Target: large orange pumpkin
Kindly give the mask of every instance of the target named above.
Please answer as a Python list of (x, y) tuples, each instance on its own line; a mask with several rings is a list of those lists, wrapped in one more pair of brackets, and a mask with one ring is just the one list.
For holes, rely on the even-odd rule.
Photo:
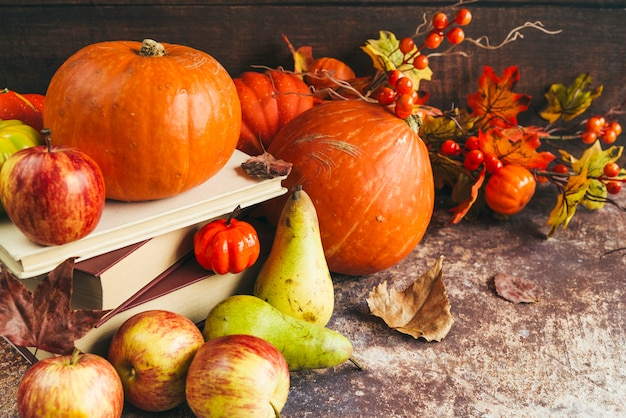
[(263, 153), (267, 148), (280, 128), (296, 116), (314, 105), (314, 98), (306, 83), (294, 74), (277, 70), (271, 70), (263, 73), (250, 71), (242, 74), (234, 80), (242, 107), (242, 126), (237, 148), (251, 155), (258, 155)]
[[(430, 221), (434, 205), (434, 187), (432, 170), (426, 146), (406, 122), (395, 116), (382, 106), (357, 100), (343, 100), (321, 104), (299, 115), (279, 131), (267, 151), (275, 157), (293, 163), (292, 173), (282, 183), (289, 189), (300, 183), (313, 200), (318, 215), (325, 254), (331, 271), (349, 275), (371, 274), (395, 265), (410, 253), (423, 237)], [(275, 222), (284, 203), (284, 197), (271, 200), (264, 205), (269, 219)]]
[(51, 129), (55, 143), (78, 147), (91, 156), (101, 167), (105, 179), (107, 198), (125, 201), (141, 201), (170, 197), (203, 183), (223, 167), (235, 151), (241, 125), (241, 108), (232, 78), (217, 60), (205, 53), (189, 47), (146, 40), (142, 43), (131, 41), (111, 41), (88, 45), (71, 56), (56, 72), (52, 78), (47, 92), (44, 119), (45, 126)]

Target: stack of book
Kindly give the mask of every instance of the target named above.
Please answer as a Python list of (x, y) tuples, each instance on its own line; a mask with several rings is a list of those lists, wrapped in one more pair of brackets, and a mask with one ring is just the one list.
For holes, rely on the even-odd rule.
[[(261, 257), (253, 267), (239, 274), (217, 275), (200, 267), (193, 255), (193, 233), (205, 223), (217, 218), (227, 216), (238, 206), (245, 209), (286, 193), (281, 184), (282, 178), (258, 179), (248, 176), (240, 166), (249, 156), (237, 150), (226, 166), (207, 182), (175, 197), (156, 201), (131, 203), (107, 201), (103, 215), (96, 229), (85, 238), (65, 245), (45, 247), (32, 243), (6, 218), (0, 220), (0, 261), (32, 291), (45, 275), (68, 258), (76, 257), (73, 283), (72, 308), (110, 310), (95, 327), (75, 344), (81, 351), (105, 354), (110, 339), (117, 328), (128, 318), (138, 312), (153, 309), (163, 309), (180, 313), (195, 322), (203, 321), (213, 305), (231, 294), (250, 292), (257, 272), (271, 245), (272, 229), (261, 221), (252, 219), (261, 239)], [(31, 362), (50, 354), (30, 348), (17, 347)]]

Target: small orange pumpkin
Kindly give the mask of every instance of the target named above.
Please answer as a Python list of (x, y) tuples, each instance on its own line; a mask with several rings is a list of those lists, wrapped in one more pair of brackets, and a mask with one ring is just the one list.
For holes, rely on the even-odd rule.
[(298, 77), (291, 73), (276, 70), (272, 70), (264, 73), (250, 71), (242, 74), (234, 80), (242, 107), (242, 126), (237, 148), (250, 155), (259, 155), (265, 151), (280, 128), (296, 116), (314, 105), (314, 99), (306, 84)]
[(232, 215), (227, 219), (216, 219), (204, 225), (194, 235), (193, 245), (195, 258), (201, 266), (218, 274), (239, 273), (254, 265), (260, 255), (260, 242), (255, 228), (249, 223), (235, 219)]
[(536, 187), (536, 181), (534, 175), (526, 168), (520, 165), (514, 164), (507, 164), (497, 173), (492, 175), (487, 182), (485, 189), (485, 200), (488, 206), (496, 212), (505, 215), (513, 215), (521, 211), (528, 203), (534, 195)]
[[(391, 267), (408, 255), (421, 240), (430, 222), (434, 205), (434, 190), (433, 175), (427, 148), (420, 138), (406, 123), (382, 106), (358, 100), (339, 100), (322, 103), (299, 115), (279, 131), (267, 151), (275, 157), (293, 163), (292, 172), (282, 183), (288, 190), (301, 183), (313, 201), (319, 218), (320, 230), (326, 258), (331, 271), (349, 275), (366, 275)], [(269, 219), (275, 223), (287, 197), (283, 196), (263, 204)]]
[(218, 172), (227, 162), (235, 150), (241, 124), (241, 108), (232, 78), (217, 60), (205, 53), (189, 47), (146, 40), (142, 43), (131, 41), (114, 41), (91, 44), (81, 49), (64, 62), (51, 79), (47, 93), (43, 124), (50, 129), (57, 145), (67, 145), (79, 148), (92, 157), (101, 168), (105, 179), (108, 198), (126, 201), (152, 200), (173, 196), (202, 183)]
[(316, 59), (306, 68), (305, 81), (317, 89), (330, 88), (335, 88), (339, 85), (333, 80), (344, 81), (354, 80), (356, 76), (352, 68), (342, 61), (331, 57), (321, 57), (323, 58)]

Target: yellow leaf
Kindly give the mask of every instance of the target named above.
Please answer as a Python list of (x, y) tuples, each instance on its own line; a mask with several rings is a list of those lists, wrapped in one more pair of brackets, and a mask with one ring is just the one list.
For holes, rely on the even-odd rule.
[(546, 224), (551, 226), (548, 237), (552, 236), (559, 226), (565, 229), (574, 215), (578, 204), (582, 202), (588, 190), (591, 181), (587, 176), (587, 170), (585, 166), (580, 174), (569, 177), (568, 182), (563, 193), (558, 196), (557, 204), (553, 209)]
[(450, 305), (442, 279), (442, 273), (443, 255), (431, 268), (403, 291), (398, 291), (394, 289), (389, 289), (386, 281), (374, 288), (370, 293), (367, 299), (368, 305), (372, 314), (383, 319), (390, 328), (417, 338), (423, 338), (428, 341), (440, 341), (447, 335), (454, 321), (450, 312)]
[(371, 39), (367, 40), (365, 45), (360, 48), (369, 55), (372, 60), (375, 69), (382, 72), (386, 72), (397, 69), (403, 72), (413, 83), (414, 88), (418, 91), (421, 80), (430, 80), (432, 76), (432, 70), (428, 67), (421, 70), (415, 69), (412, 62), (404, 62), (404, 55), (399, 49), (399, 42), (394, 33), (387, 31), (379, 31), (379, 40)]

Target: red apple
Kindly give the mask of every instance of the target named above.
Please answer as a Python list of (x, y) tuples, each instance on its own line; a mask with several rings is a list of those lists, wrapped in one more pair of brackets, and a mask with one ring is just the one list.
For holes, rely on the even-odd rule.
[(186, 397), (189, 406), (197, 417), (254, 417), (261, 418), (278, 416), (287, 400), (290, 384), (289, 368), (283, 355), (275, 346), (263, 339), (250, 335), (235, 334), (212, 339), (204, 343), (198, 350), (189, 368), (186, 385)]
[(4, 163), (0, 172), (0, 199), (5, 210), (12, 221), (31, 241), (43, 245), (59, 245), (83, 238), (95, 229), (101, 217), (105, 202), (105, 185), (102, 173), (96, 162), (85, 153), (75, 148), (50, 146), (50, 136), (46, 135), (47, 145), (31, 147), (21, 150), (10, 156)]
[(121, 417), (124, 403), (123, 387), (119, 377), (112, 365), (102, 357), (94, 354), (82, 354), (77, 351), (71, 355), (51, 357), (40, 360), (28, 369), (24, 375), (18, 387), (17, 402), (19, 416), (23, 418), (51, 416), (84, 416), (94, 418), (106, 418)]
[(185, 402), (185, 381), (189, 365), (198, 348), (205, 342), (198, 327), (189, 319), (176, 313), (162, 310), (151, 310), (136, 314), (125, 321), (115, 333), (109, 347), (108, 358), (120, 375), (124, 388), (126, 401), (140, 409), (152, 412), (164, 411), (175, 407)]

